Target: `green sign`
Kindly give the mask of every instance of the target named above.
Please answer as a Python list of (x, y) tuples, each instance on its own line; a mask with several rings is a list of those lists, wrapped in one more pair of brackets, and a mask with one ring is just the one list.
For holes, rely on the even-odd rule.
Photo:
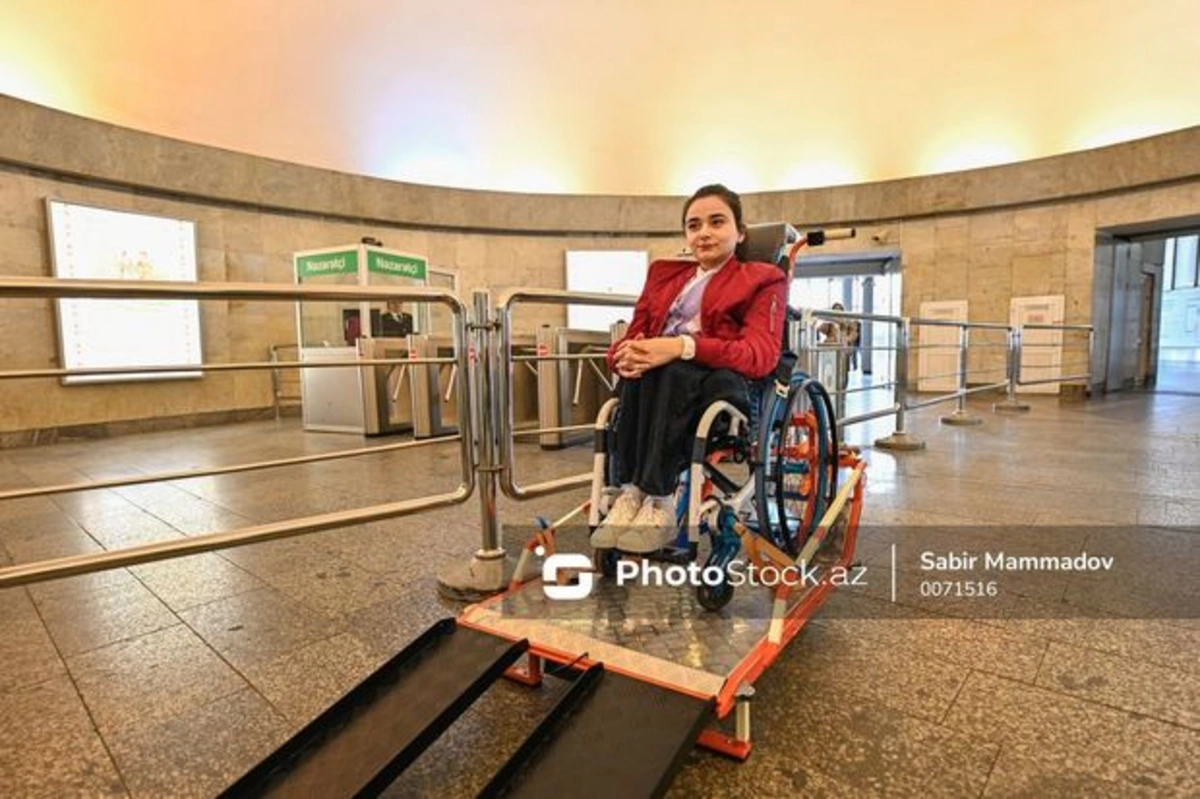
[(367, 250), (367, 257), (368, 271), (378, 273), (425, 281), (426, 277), (427, 263), (425, 259), (411, 256), (400, 255), (372, 250)]
[(358, 274), (358, 252), (354, 249), (297, 256), (294, 260), (298, 277), (303, 280), (326, 275), (351, 274)]

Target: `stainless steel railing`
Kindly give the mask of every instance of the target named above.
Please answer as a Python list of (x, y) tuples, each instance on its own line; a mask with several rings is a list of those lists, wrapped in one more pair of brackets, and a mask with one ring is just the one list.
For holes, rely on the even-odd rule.
[[(515, 478), (514, 456), (515, 424), (514, 420), (513, 371), (516, 363), (543, 360), (593, 360), (604, 357), (603, 353), (514, 356), (512, 344), (512, 315), (514, 308), (523, 303), (551, 304), (556, 305), (579, 304), (615, 307), (632, 307), (638, 298), (631, 295), (614, 295), (539, 289), (512, 289), (501, 295), (495, 309), (499, 335), (496, 345), (498, 392), (505, 409), (498, 415), (499, 452), (501, 465), (500, 482), (504, 494), (515, 499), (527, 499), (590, 484), (591, 472), (521, 486)], [(592, 429), (593, 423), (522, 431), (521, 436)]]
[[(471, 418), (466, 389), (458, 391), (460, 434), (435, 439), (205, 469), (169, 472), (110, 480), (41, 487), (0, 493), (0, 499), (32, 496), (220, 474), (365, 455), (455, 441), (459, 442), (461, 474), (457, 489), (436, 495), (324, 514), (104, 552), (10, 566), (0, 569), (0, 588), (116, 568), (390, 518), (464, 502), (473, 493), (475, 482)], [(453, 292), (432, 288), (306, 286), (230, 283), (213, 284), (155, 281), (107, 281), (25, 278), (0, 278), (0, 298), (97, 298), (157, 300), (175, 298), (216, 300), (329, 301), (393, 300), (440, 303), (451, 310), (455, 357), (447, 358), (403, 359), (407, 364), (448, 362), (458, 364), (457, 379), (464, 384), (468, 373), (467, 308)], [(152, 371), (218, 371), (248, 369), (311, 368), (318, 364), (270, 362), (159, 367), (153, 370), (135, 365), (110, 369), (45, 369), (0, 371), (0, 379), (26, 379)], [(388, 359), (320, 363), (320, 367), (395, 363)]]
[[(187, 366), (190, 371), (315, 368), (393, 364), (452, 364), (447, 396), (456, 395), (460, 433), (452, 436), (196, 470), (176, 471), (0, 492), (0, 500), (239, 472), (368, 455), (458, 441), (462, 479), (452, 492), (99, 553), (0, 568), (0, 588), (86, 573), (407, 515), (466, 501), (479, 484), (484, 545), (476, 555), (500, 559), (497, 487), (514, 500), (529, 499), (589, 484), (592, 472), (522, 486), (515, 478), (514, 369), (544, 361), (577, 363), (575, 394), (585, 363), (604, 376), (597, 362), (603, 352), (514, 355), (512, 313), (519, 304), (584, 304), (630, 308), (636, 297), (538, 289), (515, 289), (504, 293), (493, 307), (487, 292), (475, 292), (471, 311), (454, 293), (434, 288), (341, 287), (66, 280), (31, 278), (0, 278), (0, 298), (244, 299), (286, 301), (352, 300), (394, 300), (441, 303), (452, 310), (454, 355), (450, 357), (354, 360), (313, 363), (282, 361)], [(956, 402), (956, 414), (964, 414), (968, 395), (1005, 388), (1011, 400), (1019, 386), (1089, 380), (1094, 333), (1089, 325), (1011, 325), (830, 311), (804, 311), (788, 328), (809, 372), (820, 378), (822, 368), (833, 363), (830, 391), (844, 404), (847, 396), (892, 390), (889, 404), (841, 418), (843, 427), (894, 415), (896, 430), (888, 439), (911, 438), (905, 429), (907, 413), (945, 403)], [(909, 361), (912, 353), (943, 344), (912, 344), (913, 329), (957, 329), (956, 369), (944, 376), (956, 378), (956, 389), (932, 398), (909, 400)], [(881, 344), (863, 348), (887, 354), (888, 373), (864, 386), (848, 387), (842, 378), (852, 347), (817, 341), (820, 324), (849, 322), (885, 326)], [(1022, 362), (1024, 332), (1037, 330), (1086, 339), (1086, 370), (1045, 378), (1025, 373)], [(184, 366), (126, 367), (96, 370), (33, 369), (0, 371), (0, 380), (33, 379), (89, 374), (185, 370)], [(589, 423), (521, 431), (520, 435), (538, 435), (594, 428)], [(989, 350), (1004, 348), (1004, 367), (993, 366)], [(1060, 346), (1062, 341), (1029, 342), (1027, 347)], [(1003, 371), (1005, 380), (979, 378)], [(1003, 344), (983, 339), (1004, 333)]]
[[(982, 419), (967, 412), (966, 400), (972, 395), (1003, 390), (1008, 399), (993, 406), (996, 411), (1029, 408), (1016, 401), (1017, 387), (1057, 383), (1064, 384), (1089, 381), (1094, 332), (1090, 325), (1009, 324), (851, 313), (846, 311), (794, 309), (793, 343), (797, 346), (807, 370), (825, 383), (838, 408), (842, 428), (893, 415), (896, 420), (894, 433), (875, 442), (880, 447), (912, 448), (924, 445), (906, 430), (906, 414), (948, 403), (955, 403), (953, 412), (942, 418), (948, 424), (978, 424)], [(869, 344), (861, 349), (887, 354), (888, 373), (879, 379), (879, 369), (874, 371), (870, 385), (848, 386), (847, 363), (855, 347), (836, 342), (820, 342), (818, 332), (825, 324), (845, 325), (856, 322), (863, 327), (867, 325), (885, 326), (885, 334), (871, 338), (884, 341), (882, 345)], [(943, 373), (920, 375), (925, 380), (952, 378), (955, 387), (936, 396), (917, 399), (910, 397), (909, 363), (911, 355), (930, 350), (954, 356), (956, 367)], [(1082, 353), (1082, 363), (1068, 374), (1061, 374), (1064, 361), (1060, 359), (1040, 368), (1061, 372), (1049, 377), (1026, 376), (1025, 355), (1036, 347), (1063, 348), (1062, 335), (1086, 339), (1086, 345), (1078, 344), (1071, 349)], [(844, 412), (848, 396), (881, 391), (892, 389), (891, 401), (884, 406), (849, 415)], [(957, 331), (954, 343), (912, 341), (919, 333), (948, 328)], [(1056, 340), (1031, 344), (1025, 340), (1025, 330), (1049, 331), (1061, 335)]]

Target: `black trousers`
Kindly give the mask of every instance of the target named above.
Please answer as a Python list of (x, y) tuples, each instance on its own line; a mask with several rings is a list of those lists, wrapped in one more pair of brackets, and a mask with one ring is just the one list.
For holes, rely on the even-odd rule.
[(620, 483), (632, 483), (648, 494), (659, 496), (671, 494), (676, 490), (680, 474), (689, 462), (692, 442), (701, 416), (711, 402), (726, 400), (745, 412), (749, 406), (749, 384), (745, 377), (729, 369), (711, 369), (691, 362), (675, 361), (650, 371), (637, 380), (622, 379), (619, 386), (620, 412), (616, 438)]

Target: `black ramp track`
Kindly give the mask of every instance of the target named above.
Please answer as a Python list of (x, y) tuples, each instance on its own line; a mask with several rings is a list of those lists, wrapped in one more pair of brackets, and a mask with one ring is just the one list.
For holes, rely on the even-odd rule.
[(479, 796), (483, 798), (512, 797), (523, 799), (581, 799), (619, 797), (627, 799), (662, 796), (713, 712), (715, 701), (695, 698), (595, 667), (588, 670)]
[(525, 640), (516, 643), (458, 626), (450, 618), (434, 625), (223, 793), (224, 797), (314, 797), (371, 796), (383, 790), (410, 764), (529, 647)]

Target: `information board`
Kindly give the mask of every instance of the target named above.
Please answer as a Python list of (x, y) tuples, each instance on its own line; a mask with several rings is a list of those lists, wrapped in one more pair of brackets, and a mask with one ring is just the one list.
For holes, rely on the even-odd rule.
[[(192, 221), (47, 200), (54, 276), (66, 279), (196, 282), (197, 278), (195, 225)], [(167, 299), (57, 299), (61, 354), (66, 369), (160, 366), (198, 366), (203, 362), (198, 300)], [(80, 375), (63, 377), (64, 384), (190, 378), (200, 377), (202, 372), (183, 369), (164, 372), (127, 372), (115, 375)]]

